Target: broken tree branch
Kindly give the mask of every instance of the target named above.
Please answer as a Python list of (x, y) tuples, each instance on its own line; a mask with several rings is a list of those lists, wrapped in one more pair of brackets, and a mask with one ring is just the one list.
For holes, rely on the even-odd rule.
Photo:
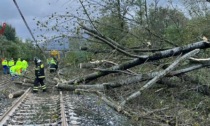
[[(142, 74), (141, 74), (134, 76), (128, 78), (123, 80), (119, 80), (111, 82), (104, 83), (100, 84), (94, 84), (78, 85), (68, 85), (63, 83), (59, 83), (56, 87), (62, 90), (67, 90), (71, 91), (76, 89), (80, 89), (99, 90), (106, 90), (116, 88), (123, 86), (129, 85), (132, 84), (136, 84), (136, 83), (152, 79), (153, 78), (162, 72), (152, 72), (154, 73)], [(176, 76), (180, 76), (178, 75), (184, 74), (191, 71), (205, 67), (210, 66), (210, 62), (209, 64), (199, 64), (193, 65), (189, 67), (174, 71), (169, 72), (166, 76), (167, 77)], [(161, 84), (161, 79), (160, 82)]]
[(136, 58), (132, 60), (125, 62), (119, 65), (116, 65), (112, 67), (107, 69), (107, 71), (98, 71), (87, 75), (83, 77), (81, 77), (71, 80), (67, 81), (68, 84), (71, 84), (84, 82), (93, 80), (103, 76), (107, 75), (111, 73), (116, 73), (117, 71), (115, 70), (125, 70), (144, 63), (147, 61), (148, 62), (157, 60), (173, 56), (178, 56), (176, 55), (184, 54), (191, 51), (195, 49), (203, 49), (208, 48), (210, 47), (210, 43), (208, 42), (201, 41), (199, 42), (193, 43), (182, 47), (178, 47), (171, 49), (159, 52), (149, 56), (145, 56), (141, 58)]
[(142, 91), (149, 88), (153, 85), (160, 79), (166, 75), (175, 68), (177, 67), (180, 62), (198, 53), (199, 51), (199, 49), (195, 49), (197, 50), (194, 50), (184, 55), (178, 59), (167, 68), (162, 72), (155, 77), (142, 87), (141, 86), (140, 90), (135, 92), (129, 96), (123, 101), (121, 103), (121, 107), (125, 107), (123, 106), (129, 101), (139, 96), (140, 96)]

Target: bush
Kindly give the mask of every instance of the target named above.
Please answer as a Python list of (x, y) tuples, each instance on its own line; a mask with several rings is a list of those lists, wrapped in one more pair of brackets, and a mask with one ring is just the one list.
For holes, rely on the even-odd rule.
[(67, 54), (64, 62), (69, 63), (75, 66), (76, 65), (79, 63), (85, 62), (89, 61), (90, 57), (90, 53), (78, 51), (72, 51)]

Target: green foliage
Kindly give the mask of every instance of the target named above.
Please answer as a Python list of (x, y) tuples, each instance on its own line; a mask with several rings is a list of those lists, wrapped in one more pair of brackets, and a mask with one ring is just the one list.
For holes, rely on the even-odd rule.
[[(118, 18), (115, 14), (110, 14), (112, 15), (105, 16), (99, 19), (98, 22), (97, 26), (98, 30), (102, 32), (103, 35), (110, 38), (115, 41), (120, 42), (121, 40), (126, 34), (128, 30), (128, 27), (125, 21)], [(122, 43), (122, 42), (120, 43), (124, 45), (127, 43)]]
[(172, 25), (170, 27), (169, 25), (166, 29), (165, 27), (165, 31), (164, 38), (174, 43), (178, 44), (182, 44), (183, 40), (182, 42), (183, 39), (181, 39), (185, 36), (181, 36), (184, 34), (180, 34), (183, 32), (181, 28), (177, 28), (176, 26)]
[[(13, 27), (9, 24), (7, 24), (3, 35), (7, 38), (6, 39), (14, 42), (16, 38), (16, 32), (14, 27)], [(0, 26), (0, 30), (2, 27), (3, 26)]]
[(33, 59), (34, 55), (35, 57), (36, 50), (32, 43), (28, 41), (25, 43), (22, 42), (22, 40), (16, 39), (16, 41), (11, 41), (6, 39), (6, 37), (0, 37), (0, 44), (2, 48), (0, 48), (1, 56), (2, 57), (4, 57), (11, 58), (11, 57), (15, 59), (20, 58), (29, 60)]
[(72, 51), (68, 53), (65, 58), (65, 62), (68, 63), (73, 64), (71, 65), (77, 66), (78, 63), (87, 62), (90, 58), (91, 55), (90, 54), (86, 52), (76, 51)]

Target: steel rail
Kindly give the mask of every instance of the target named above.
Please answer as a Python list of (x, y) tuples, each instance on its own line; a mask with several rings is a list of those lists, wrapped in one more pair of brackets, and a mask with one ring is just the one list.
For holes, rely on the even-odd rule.
[(63, 98), (62, 91), (60, 91), (60, 100), (61, 114), (61, 126), (68, 126), (68, 125), (65, 113), (64, 103)]
[(1, 126), (4, 125), (9, 118), (14, 112), (17, 108), (28, 95), (27, 95), (31, 90), (31, 88), (28, 88), (25, 92), (12, 106), (4, 113), (0, 119), (0, 124)]

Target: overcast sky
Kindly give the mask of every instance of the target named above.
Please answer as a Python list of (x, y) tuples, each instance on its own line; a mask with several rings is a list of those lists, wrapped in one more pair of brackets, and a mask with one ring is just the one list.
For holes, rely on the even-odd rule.
[[(35, 29), (37, 30), (36, 23), (37, 22), (33, 20), (34, 18), (43, 19), (48, 16), (55, 12), (59, 13), (60, 12), (65, 12), (66, 8), (72, 12), (73, 13), (77, 11), (75, 11), (76, 9), (78, 4), (74, 3), (78, 0), (16, 0), (20, 8), (20, 9), (24, 16), (28, 24), (32, 31)], [(21, 17), (14, 3), (13, 4), (13, 0), (0, 0), (0, 25), (4, 22), (5, 22), (13, 26), (16, 30), (17, 36), (23, 39), (27, 39), (28, 38), (32, 39), (32, 38)], [(177, 3), (178, 0), (173, 0)], [(38, 34), (39, 33), (35, 33), (33, 34)], [(163, 1), (165, 0), (160, 0)], [(36, 35), (35, 36), (36, 39)]]
[[(36, 22), (32, 19), (35, 18), (40, 18), (45, 17), (52, 14), (52, 13), (56, 11), (57, 12), (63, 11), (65, 10), (65, 6), (68, 4), (69, 8), (70, 6), (74, 6), (73, 3), (74, 0), (16, 0), (17, 4), (19, 5), (20, 9), (24, 16), (31, 30), (36, 29)], [(5, 22), (12, 25), (16, 30), (17, 36), (23, 39), (32, 38), (23, 21), (14, 3), (13, 4), (13, 0), (0, 0), (0, 20), (1, 26), (3, 22)]]

